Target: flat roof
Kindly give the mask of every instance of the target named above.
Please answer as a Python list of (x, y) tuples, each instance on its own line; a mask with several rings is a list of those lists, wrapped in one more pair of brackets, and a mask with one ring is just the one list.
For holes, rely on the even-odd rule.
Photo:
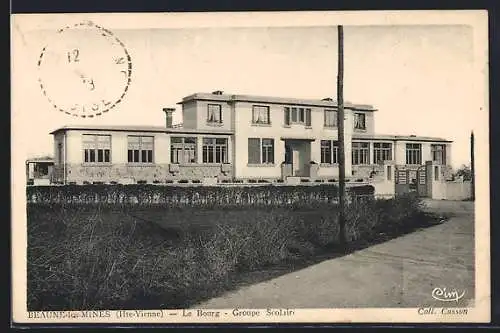
[[(101, 125), (69, 125), (61, 127), (50, 132), (50, 134), (54, 134), (70, 130), (103, 131), (145, 132), (155, 133), (188, 134), (200, 134), (223, 135), (227, 135), (234, 134), (234, 131), (215, 128), (213, 129), (191, 129), (179, 127), (177, 128), (167, 128), (163, 126), (133, 126)], [(449, 143), (454, 142), (443, 138), (411, 135), (398, 135), (376, 134), (353, 133), (352, 139), (355, 140), (404, 141), (440, 142)], [(284, 139), (305, 139), (314, 139), (310, 137), (303, 137), (299, 135), (291, 135), (283, 138)]]
[(37, 157), (33, 158), (30, 158), (26, 160), (26, 163), (52, 163), (55, 161), (52, 158), (48, 157)]
[(114, 131), (137, 132), (165, 133), (194, 134), (215, 134), (213, 135), (222, 134), (231, 134), (234, 132), (229, 130), (213, 129), (206, 130), (194, 129), (188, 129), (180, 127), (178, 128), (169, 128), (162, 126), (128, 126), (106, 125), (67, 125), (54, 130), (49, 134), (53, 134), (70, 130), (102, 131)]
[(422, 136), (412, 135), (398, 135), (376, 134), (369, 134), (353, 133), (352, 140), (369, 140), (392, 141), (412, 141), (433, 142), (437, 142), (450, 143), (454, 141), (451, 141), (443, 138), (435, 137)]
[[(301, 105), (306, 106), (314, 106), (335, 108), (338, 106), (337, 102), (333, 100), (313, 99), (306, 99), (282, 97), (261, 96), (253, 95), (220, 94), (208, 93), (201, 93), (195, 93), (185, 97), (178, 104), (182, 104), (197, 100), (201, 100), (221, 102), (247, 102), (269, 104)], [(365, 104), (354, 104), (345, 100), (344, 105), (346, 109), (365, 111), (376, 111), (378, 110), (371, 105)]]
[(216, 129), (197, 129), (177, 128), (166, 128), (166, 133), (190, 134), (204, 134), (219, 135), (230, 134), (234, 134), (234, 131), (230, 130)]
[(83, 130), (106, 131), (131, 131), (152, 132), (164, 132), (167, 128), (163, 126), (129, 126), (107, 125), (67, 125), (54, 130), (49, 134), (56, 134), (57, 132), (71, 130)]

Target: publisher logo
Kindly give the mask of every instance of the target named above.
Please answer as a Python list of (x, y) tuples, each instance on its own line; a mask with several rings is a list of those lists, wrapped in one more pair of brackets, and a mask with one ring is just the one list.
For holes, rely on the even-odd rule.
[(452, 302), (454, 301), (458, 303), (459, 300), (464, 297), (465, 293), (465, 290), (461, 291), (454, 288), (448, 290), (445, 286), (444, 288), (435, 288), (432, 290), (432, 294), (431, 294), (434, 299), (445, 302)]

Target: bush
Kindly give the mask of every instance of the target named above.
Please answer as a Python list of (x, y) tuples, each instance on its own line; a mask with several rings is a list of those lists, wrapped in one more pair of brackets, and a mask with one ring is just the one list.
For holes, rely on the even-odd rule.
[[(76, 185), (56, 186), (39, 186), (27, 187), (27, 203), (54, 204), (108, 204), (112, 205), (121, 204), (129, 205), (130, 204), (146, 206), (153, 205), (167, 205), (171, 207), (243, 207), (278, 206), (303, 204), (304, 206), (332, 202), (336, 199), (338, 192), (338, 187), (334, 185), (300, 186), (233, 186), (229, 187), (219, 186), (160, 186), (149, 184), (139, 185), (96, 185), (80, 186)], [(375, 187), (368, 185), (347, 188), (348, 192), (353, 195), (373, 195)], [(188, 180), (180, 180), (179, 183), (186, 182)]]

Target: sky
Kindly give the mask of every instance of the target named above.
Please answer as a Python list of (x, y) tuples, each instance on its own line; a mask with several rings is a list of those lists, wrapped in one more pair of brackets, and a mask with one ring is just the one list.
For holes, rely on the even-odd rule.
[[(65, 125), (86, 124), (113, 125), (144, 125), (163, 126), (165, 122), (162, 107), (176, 107), (174, 122), (181, 122), (180, 106), (175, 104), (191, 93), (221, 90), (227, 93), (302, 98), (336, 98), (337, 62), (337, 26), (275, 27), (226, 27), (114, 29), (113, 33), (124, 43), (131, 57), (133, 68), (130, 88), (119, 106), (106, 114), (94, 119), (74, 118), (54, 110), (40, 90), (36, 74), (36, 64), (43, 46), (54, 42), (55, 30), (42, 28), (24, 29), (14, 25), (13, 33), (16, 41), (14, 45), (13, 105), (12, 114), (15, 145), (26, 158), (53, 153), (53, 141), (49, 131)], [(443, 137), (453, 141), (452, 162), (454, 167), (469, 163), (469, 141), (471, 129), (478, 129), (478, 114), (483, 111), (478, 100), (482, 92), (473, 50), (474, 40), (473, 29), (466, 25), (344, 26), (344, 99), (353, 103), (370, 104), (377, 108), (375, 127), (376, 133)], [(98, 46), (88, 39), (89, 50)]]

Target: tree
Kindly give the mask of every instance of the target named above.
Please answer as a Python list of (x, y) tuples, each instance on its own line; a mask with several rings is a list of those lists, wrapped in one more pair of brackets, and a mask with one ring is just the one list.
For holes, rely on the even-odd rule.
[(472, 180), (472, 171), (470, 166), (465, 164), (458, 168), (457, 170), (454, 174), (455, 179), (456, 178), (459, 177), (463, 177), (463, 179), (468, 181)]

